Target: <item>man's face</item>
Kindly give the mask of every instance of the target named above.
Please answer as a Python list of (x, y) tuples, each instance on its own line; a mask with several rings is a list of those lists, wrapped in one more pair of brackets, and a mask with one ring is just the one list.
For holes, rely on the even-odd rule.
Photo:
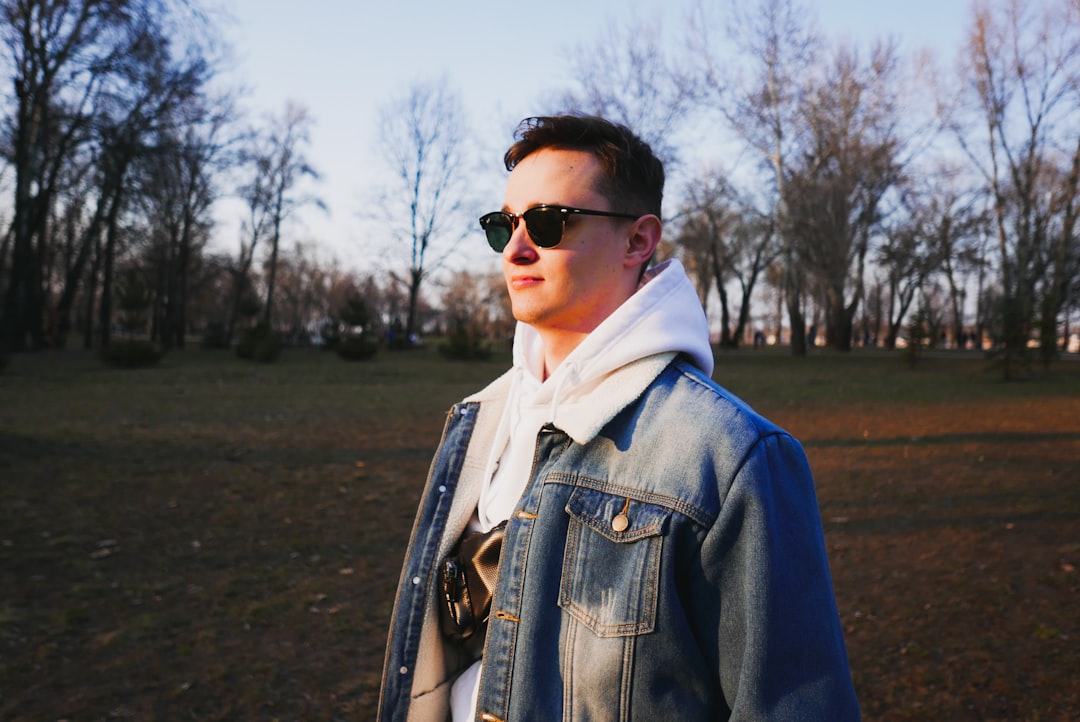
[[(627, 267), (626, 254), (631, 220), (591, 216), (571, 216), (565, 225), (561, 242), (555, 248), (540, 248), (531, 242), (522, 219), (502, 253), (503, 269), (515, 318), (533, 326), (547, 338), (547, 343), (564, 341), (589, 334), (636, 289), (636, 266)], [(596, 190), (601, 172), (597, 159), (588, 152), (544, 149), (526, 157), (515, 166), (507, 182), (504, 210), (517, 215), (541, 203), (605, 211), (611, 210), (609, 202)]]

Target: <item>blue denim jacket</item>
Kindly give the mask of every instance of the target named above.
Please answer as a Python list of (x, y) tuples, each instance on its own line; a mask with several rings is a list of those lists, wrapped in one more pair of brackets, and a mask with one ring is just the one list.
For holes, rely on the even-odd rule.
[[(581, 446), (550, 424), (538, 435), (532, 478), (507, 528), (485, 648), (476, 716), (485, 721), (564, 720), (767, 720), (841, 722), (860, 719), (829, 574), (811, 473), (799, 444), (685, 361), (676, 360), (593, 440)], [(453, 678), (471, 662), (438, 634), (438, 562), (460, 535), (476, 503), (490, 437), (505, 400), (506, 383), (496, 382), (483, 393), (452, 408), (430, 473), (404, 563), (387, 646), (379, 719), (445, 722)]]

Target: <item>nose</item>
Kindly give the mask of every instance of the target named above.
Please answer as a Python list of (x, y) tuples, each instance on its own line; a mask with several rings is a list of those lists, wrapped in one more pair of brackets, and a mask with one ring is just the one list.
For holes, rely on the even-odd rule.
[(538, 259), (539, 255), (537, 248), (528, 235), (525, 220), (519, 218), (502, 253), (504, 260), (511, 263), (522, 265), (531, 263)]

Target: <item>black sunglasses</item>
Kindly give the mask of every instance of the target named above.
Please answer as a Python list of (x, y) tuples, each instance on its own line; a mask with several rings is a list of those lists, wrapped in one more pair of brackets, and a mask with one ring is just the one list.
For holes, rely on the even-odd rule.
[(520, 214), (514, 214), (504, 211), (497, 211), (485, 214), (478, 220), (492, 249), (501, 253), (508, 243), (520, 219), (524, 220), (529, 237), (536, 246), (543, 248), (552, 248), (558, 245), (562, 239), (564, 225), (571, 215), (585, 215), (634, 219), (638, 219), (639, 215), (593, 210), (562, 206), (542, 204), (529, 209)]

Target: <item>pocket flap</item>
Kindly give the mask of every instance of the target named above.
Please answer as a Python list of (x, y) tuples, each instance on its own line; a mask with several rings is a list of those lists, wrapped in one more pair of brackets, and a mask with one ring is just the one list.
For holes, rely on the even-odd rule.
[(578, 487), (571, 495), (565, 508), (568, 514), (613, 542), (631, 542), (664, 533), (671, 511), (664, 507), (622, 496), (585, 487)]

